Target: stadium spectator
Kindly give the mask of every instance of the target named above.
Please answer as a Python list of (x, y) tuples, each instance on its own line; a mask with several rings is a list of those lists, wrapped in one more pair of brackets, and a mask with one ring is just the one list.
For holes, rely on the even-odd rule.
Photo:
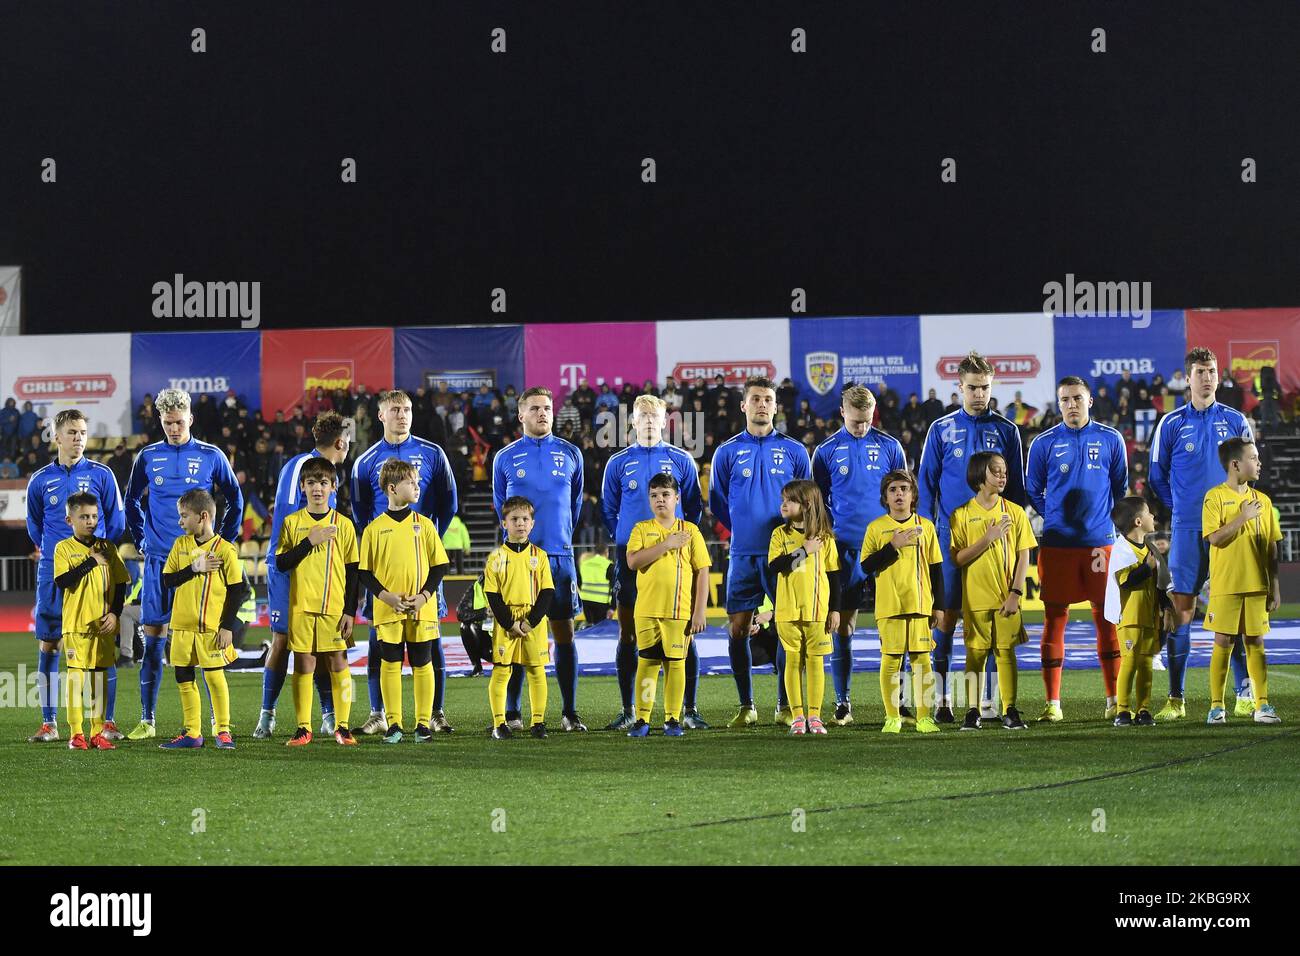
[(566, 406), (571, 402), (583, 422), (589, 422), (593, 419), (596, 394), (585, 378), (581, 378), (577, 387), (564, 402)]
[(1277, 382), (1276, 371), (1273, 366), (1265, 366), (1260, 369), (1251, 393), (1261, 401), (1255, 414), (1264, 427), (1275, 427), (1280, 421), (1279, 407), (1282, 397), (1282, 392)]
[(149, 443), (161, 437), (162, 430), (158, 422), (152, 394), (145, 393), (141, 406), (135, 412), (136, 433), (145, 435)]
[(675, 381), (671, 376), (666, 379), (665, 388), (660, 396), (666, 404), (668, 415), (675, 411), (680, 411), (684, 400), (684, 396), (678, 389)]
[(929, 426), (925, 412), (920, 404), (918, 394), (910, 393), (908, 399), (901, 412), (901, 428), (918, 434)]
[(582, 416), (576, 405), (573, 397), (569, 397), (564, 400), (563, 405), (556, 417), (556, 426), (570, 441), (574, 441), (574, 433), (579, 430), (582, 423)]
[(1176, 370), (1168, 381), (1167, 386), (1172, 394), (1174, 394), (1180, 405), (1185, 399), (1185, 394), (1188, 387), (1188, 382), (1181, 368)]
[(23, 403), (23, 409), (18, 420), (17, 433), (20, 446), (31, 447), (30, 438), (35, 435), (39, 437), (39, 433), (42, 421), (34, 410), (31, 401)]
[(944, 407), (941, 401), (937, 397), (936, 389), (932, 388), (928, 390), (928, 396), (925, 402), (921, 405), (925, 418), (925, 427), (920, 429), (913, 429), (919, 433), (922, 433), (927, 430), (930, 424), (944, 413)]
[(950, 393), (950, 399), (948, 404), (944, 409), (944, 414), (950, 414), (960, 409), (961, 407), (957, 392)]
[(0, 480), (11, 479), (16, 479), (22, 476), (19, 466), (6, 454), (0, 461)]
[(1215, 393), (1215, 401), (1238, 411), (1242, 410), (1243, 402), (1242, 390), (1228, 371), (1224, 371)]
[(4, 408), (0, 410), (0, 454), (10, 457), (15, 454), (18, 444), (18, 426), (20, 415), (17, 407), (15, 398), (11, 397), (6, 400)]
[(511, 384), (506, 387), (503, 397), (503, 405), (506, 411), (509, 420), (513, 420), (517, 417), (518, 395), (515, 385)]

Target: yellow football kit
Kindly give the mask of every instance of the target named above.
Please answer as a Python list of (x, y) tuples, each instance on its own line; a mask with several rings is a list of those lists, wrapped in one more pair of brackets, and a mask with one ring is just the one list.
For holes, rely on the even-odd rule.
[(967, 699), (979, 700), (978, 680), (990, 652), (994, 653), (1003, 713), (1015, 705), (1018, 676), (1014, 648), (1028, 640), (1020, 611), (1006, 617), (999, 611), (1009, 595), (1020, 550), (1032, 550), (1038, 544), (1023, 508), (1000, 496), (989, 509), (984, 508), (976, 497), (956, 509), (951, 516), (951, 552), (953, 556), (978, 540), (1006, 514), (1012, 519), (1009, 531), (962, 569), (962, 591)]
[(359, 551), (354, 525), (332, 508), (321, 515), (314, 515), (304, 507), (287, 517), (282, 527), (278, 555), (300, 546), (314, 527), (323, 526), (338, 529), (333, 539), (312, 548), (309, 554), (290, 571), (289, 618), (288, 649), (296, 653), (327, 653), (346, 650), (347, 644), (337, 629), (346, 605), (346, 565), (359, 563)]
[(653, 710), (661, 665), (664, 670), (664, 720), (679, 721), (685, 692), (685, 661), (692, 637), (685, 632), (692, 613), (695, 576), (699, 570), (707, 571), (711, 563), (702, 534), (694, 523), (675, 518), (667, 528), (652, 517), (636, 523), (631, 530), (627, 546), (628, 555), (660, 545), (672, 534), (680, 532), (688, 535), (689, 541), (684, 547), (669, 550), (637, 571), (637, 597), (634, 610), (634, 620), (638, 651), (636, 712), (639, 719), (648, 721)]
[[(839, 572), (838, 549), (833, 539), (824, 538), (818, 552), (795, 557), (789, 568), (775, 575), (774, 619), (778, 637), (786, 654), (783, 681), (794, 718), (819, 717), (825, 686), (824, 656), (831, 652), (833, 644), (827, 625), (828, 616), (833, 609), (829, 574)], [(802, 531), (787, 523), (774, 529), (769, 540), (768, 564), (805, 549), (806, 539)], [(806, 700), (803, 686), (805, 674), (808, 686)]]
[[(545, 666), (549, 659), (549, 627), (545, 615), (522, 637), (514, 636), (502, 626), (504, 621), (494, 620), (493, 635), (493, 668), (488, 688), (494, 728), (505, 722), (507, 687), (513, 665), (517, 664), (525, 668), (529, 694), (531, 725), (543, 725), (548, 695)], [(531, 542), (506, 543), (491, 552), (485, 564), (483, 589), (485, 597), (496, 594), (506, 606), (513, 622), (529, 618), (542, 592), (555, 589), (549, 559), (545, 551)]]
[[(1207, 491), (1202, 510), (1202, 534), (1206, 537), (1234, 519), (1248, 499), (1258, 500), (1262, 508), (1259, 516), (1247, 522), (1232, 539), (1222, 545), (1210, 547), (1209, 602), (1203, 627), (1220, 635), (1262, 638), (1270, 629), (1268, 611), (1272, 555), (1281, 536), (1270, 497), (1247, 485), (1237, 492), (1224, 483)], [(1246, 640), (1244, 647), (1256, 707), (1268, 705), (1267, 664), (1262, 640)], [(1231, 648), (1220, 646), (1216, 640), (1210, 664), (1211, 702), (1214, 707), (1223, 706)]]
[[(103, 538), (82, 542), (74, 536), (57, 543), (54, 556), (54, 572), (56, 580), (68, 572), (81, 568), (88, 560), (95, 564), (71, 587), (62, 589), (62, 633), (67, 666), (67, 711), (71, 736), (82, 734), (86, 708), (90, 713), (90, 730), (92, 738), (102, 732), (107, 689), (104, 675), (85, 672), (110, 668), (116, 663), (117, 627), (113, 626), (107, 633), (99, 633), (99, 620), (112, 611), (116, 589), (129, 583), (129, 575), (114, 545)], [(91, 555), (96, 552), (101, 553), (108, 563), (102, 566), (94, 563)]]
[(1135, 560), (1131, 565), (1116, 572), (1115, 579), (1120, 591), (1121, 619), (1116, 628), (1121, 657), (1121, 665), (1117, 680), (1116, 702), (1119, 713), (1149, 712), (1152, 682), (1153, 657), (1159, 650), (1161, 608), (1158, 591), (1158, 580), (1155, 573), (1139, 572), (1146, 576), (1137, 584), (1130, 584), (1130, 580), (1145, 564), (1150, 553), (1147, 547), (1130, 539), (1128, 543), (1134, 552)]

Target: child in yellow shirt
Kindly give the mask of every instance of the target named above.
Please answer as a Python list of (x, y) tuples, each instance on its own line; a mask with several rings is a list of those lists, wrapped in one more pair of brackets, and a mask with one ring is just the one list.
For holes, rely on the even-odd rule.
[(1215, 641), (1210, 666), (1211, 705), (1206, 724), (1225, 725), (1224, 695), (1232, 646), (1237, 635), (1242, 635), (1256, 705), (1253, 717), (1256, 723), (1281, 723), (1268, 699), (1267, 668), (1263, 639), (1269, 628), (1269, 615), (1281, 605), (1278, 565), (1278, 543), (1282, 537), (1270, 498), (1249, 485), (1260, 477), (1259, 451), (1253, 442), (1235, 436), (1219, 445), (1219, 456), (1228, 480), (1206, 492), (1202, 512), (1202, 533), (1210, 545), (1210, 598), (1204, 622), (1205, 629), (1213, 632)]
[(663, 735), (676, 738), (685, 734), (680, 721), (685, 692), (685, 661), (692, 637), (704, 629), (709, 586), (710, 559), (700, 529), (691, 522), (676, 518), (681, 493), (676, 477), (660, 473), (648, 480), (648, 495), (653, 517), (633, 525), (627, 547), (627, 565), (637, 576), (637, 596), (633, 612), (639, 657), (636, 678), (636, 721), (627, 734), (634, 739), (648, 736), (660, 670), (665, 669)]
[[(989, 653), (994, 652), (1003, 712), (1002, 727), (1009, 730), (1027, 729), (1016, 705), (1017, 677), (1015, 647), (1027, 641), (1020, 610), (1030, 550), (1038, 545), (1023, 508), (1001, 497), (1007, 481), (1007, 463), (999, 453), (979, 452), (971, 457), (967, 471), (967, 484), (977, 495), (952, 513), (950, 548), (955, 564), (962, 569), (962, 588), (967, 702), (979, 701), (978, 683)], [(979, 706), (969, 707), (961, 731), (981, 729)]]
[[(829, 517), (818, 486), (810, 480), (794, 480), (782, 488), (781, 514), (786, 523), (773, 530), (769, 543), (768, 572), (775, 583), (775, 616), (777, 633), (786, 654), (784, 682), (794, 719), (789, 733), (823, 735), (827, 732), (820, 715), (825, 683), (824, 656), (832, 651), (832, 635), (839, 622), (839, 575), (838, 554)], [(805, 673), (807, 680), (807, 697), (802, 693)]]
[[(79, 750), (112, 750), (116, 746), (104, 736), (105, 671), (116, 663), (117, 622), (123, 607), (130, 577), (113, 543), (94, 535), (99, 519), (98, 499), (91, 492), (78, 492), (67, 497), (65, 508), (73, 536), (57, 543), (54, 555), (55, 585), (62, 590), (62, 631), (68, 665), (67, 696), (70, 731), (69, 749)], [(84, 709), (90, 709), (90, 740), (84, 736)]]

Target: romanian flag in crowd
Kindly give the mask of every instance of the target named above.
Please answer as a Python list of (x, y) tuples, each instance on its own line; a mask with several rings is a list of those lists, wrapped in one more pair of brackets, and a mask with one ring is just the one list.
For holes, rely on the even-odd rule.
[(242, 527), (242, 540), (248, 540), (261, 534), (269, 516), (269, 511), (256, 495), (246, 495)]
[(1015, 413), (1014, 420), (1015, 424), (1020, 425), (1029, 425), (1038, 414), (1039, 410), (1035, 407), (1023, 403), (1018, 405)]

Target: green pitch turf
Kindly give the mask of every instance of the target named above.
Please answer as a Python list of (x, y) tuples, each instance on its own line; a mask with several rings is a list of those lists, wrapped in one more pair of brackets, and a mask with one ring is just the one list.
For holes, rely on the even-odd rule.
[[(280, 702), (280, 727), (273, 742), (249, 737), (259, 707), (261, 675), (230, 675), (238, 751), (162, 752), (154, 741), (124, 742), (116, 752), (69, 752), (65, 744), (27, 744), (39, 713), (13, 704), (13, 678), (18, 666), (35, 667), (30, 635), (0, 636), (0, 674), (10, 682), (0, 715), (0, 760), (7, 791), (0, 813), (0, 862), (8, 864), (633, 864), (797, 863), (802, 864), (1284, 864), (1300, 855), (1293, 808), (1300, 777), (1300, 667), (1276, 667), (1270, 672), (1272, 699), (1286, 723), (1273, 727), (1232, 719), (1227, 727), (1205, 727), (1207, 671), (1189, 671), (1190, 717), (1179, 724), (1121, 730), (1102, 722), (1099, 671), (1065, 671), (1065, 722), (1013, 734), (1000, 729), (889, 737), (878, 733), (883, 714), (875, 673), (854, 675), (857, 724), (820, 738), (791, 738), (771, 724), (774, 677), (755, 677), (762, 725), (747, 731), (690, 732), (682, 739), (631, 740), (617, 733), (562, 734), (558, 729), (559, 690), (550, 685), (551, 739), (489, 740), (485, 678), (449, 680), (447, 711), (458, 732), (428, 745), (383, 745), (371, 737), (347, 750), (324, 738), (299, 751), (283, 747), (293, 710), (288, 686)], [(600, 726), (617, 710), (614, 678), (582, 678), (579, 703), (589, 723)], [(731, 677), (701, 679), (701, 709), (720, 726), (735, 710)], [(138, 714), (138, 670), (121, 671), (118, 720), (128, 730)], [(170, 672), (160, 696), (160, 733), (174, 730), (180, 709)], [(1021, 709), (1035, 717), (1044, 703), (1037, 671), (1021, 677)], [(365, 685), (357, 679), (357, 719), (365, 718)]]

